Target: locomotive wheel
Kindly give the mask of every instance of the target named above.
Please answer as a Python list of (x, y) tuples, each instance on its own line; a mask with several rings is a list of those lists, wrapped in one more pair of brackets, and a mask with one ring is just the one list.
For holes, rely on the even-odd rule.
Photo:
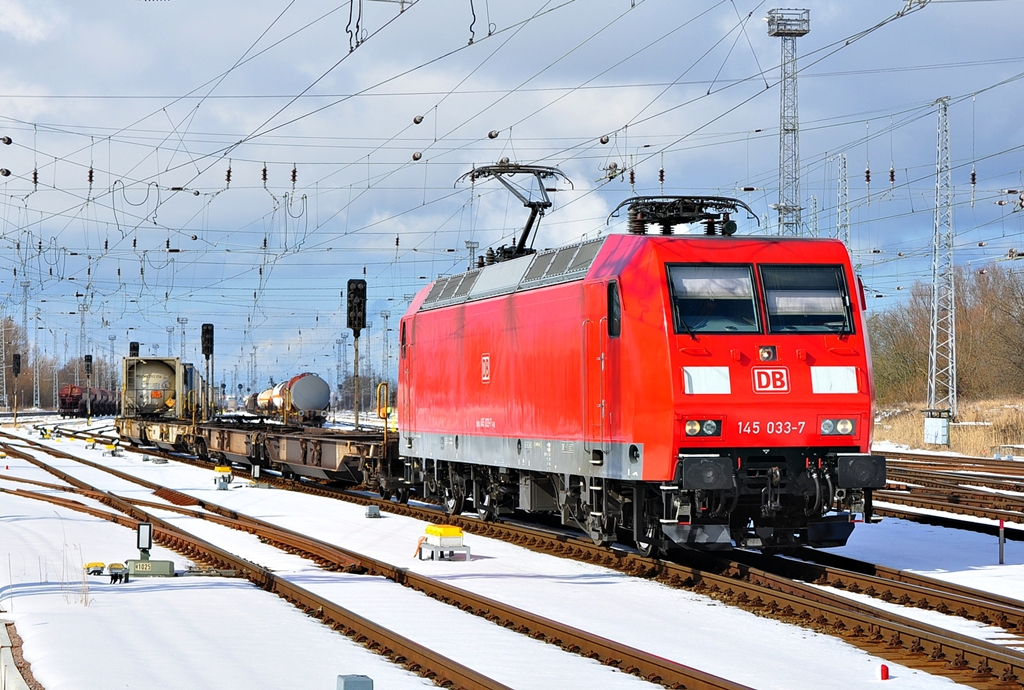
[(497, 516), (497, 509), (490, 494), (486, 494), (481, 501), (479, 506), (477, 506), (477, 512), (480, 519), (487, 522), (492, 522), (496, 520)]
[(397, 501), (401, 504), (407, 504), (409, 500), (410, 494), (410, 488), (401, 488), (396, 491)]
[(446, 514), (451, 515), (459, 515), (463, 512), (465, 501), (465, 495), (456, 488), (445, 486), (443, 489), (443, 503)]
[(424, 493), (426, 498), (436, 497), (438, 489), (438, 482), (432, 474), (425, 474), (423, 480)]
[(643, 536), (635, 539), (635, 546), (642, 556), (646, 557), (657, 558), (663, 553), (663, 548), (659, 545), (660, 537), (660, 526), (656, 523), (645, 521)]

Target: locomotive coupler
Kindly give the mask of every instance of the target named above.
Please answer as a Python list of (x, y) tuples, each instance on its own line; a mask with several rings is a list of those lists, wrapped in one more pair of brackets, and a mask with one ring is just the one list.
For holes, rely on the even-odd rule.
[(780, 509), (781, 505), (780, 494), (781, 469), (777, 466), (773, 466), (768, 473), (768, 483), (762, 490), (762, 500), (761, 513), (762, 517), (767, 517), (775, 515)]

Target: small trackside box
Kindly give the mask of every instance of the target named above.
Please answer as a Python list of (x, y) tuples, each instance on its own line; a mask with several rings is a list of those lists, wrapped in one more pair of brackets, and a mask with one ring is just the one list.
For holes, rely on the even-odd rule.
[(462, 529), (456, 526), (446, 525), (428, 525), (425, 531), (426, 535), (426, 543), (440, 547), (459, 547), (463, 546), (463, 533)]

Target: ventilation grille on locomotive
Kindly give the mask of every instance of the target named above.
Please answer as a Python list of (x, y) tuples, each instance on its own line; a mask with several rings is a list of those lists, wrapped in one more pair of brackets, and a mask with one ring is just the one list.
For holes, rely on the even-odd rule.
[(578, 280), (583, 280), (603, 244), (604, 237), (563, 248), (546, 251), (453, 276), (440, 278), (435, 283), (421, 306), (421, 310), (426, 310)]

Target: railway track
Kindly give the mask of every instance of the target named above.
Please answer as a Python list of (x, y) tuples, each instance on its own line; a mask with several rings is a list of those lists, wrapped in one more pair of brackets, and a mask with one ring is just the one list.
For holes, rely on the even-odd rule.
[[(491, 523), (461, 516), (447, 519), (468, 532), (499, 539), (540, 551), (604, 566), (678, 587), (685, 587), (754, 612), (841, 637), (852, 644), (890, 660), (937, 673), (947, 674), (976, 687), (1020, 687), (1024, 678), (1024, 653), (992, 643), (968, 637), (857, 601), (818, 586), (822, 584), (871, 595), (890, 602), (938, 611), (1004, 627), (1012, 635), (1024, 631), (1024, 604), (898, 571), (859, 562), (800, 565), (774, 557), (750, 563), (739, 558), (725, 561), (704, 559), (701, 563), (676, 563), (647, 558), (620, 549), (597, 547), (587, 540), (510, 523)], [(343, 499), (365, 505), (375, 504), (388, 511), (428, 521), (437, 520), (437, 511), (347, 492)], [(305, 482), (267, 478), (283, 488), (336, 497), (339, 491)], [(211, 463), (181, 459), (207, 468)]]
[[(149, 489), (172, 505), (137, 499), (117, 498), (41, 461), (29, 454), (5, 444), (8, 454), (21, 458), (53, 474), (71, 486), (32, 482), (37, 487), (78, 493), (129, 513), (135, 522), (124, 523), (122, 516), (94, 509), (84, 511), (99, 517), (131, 526), (139, 520), (135, 512), (151, 517), (147, 510), (159, 509), (213, 522), (230, 528), (247, 532), (282, 550), (305, 557), (327, 570), (382, 576), (396, 583), (421, 592), (432, 598), (526, 635), (669, 688), (692, 688), (696, 690), (748, 690), (747, 686), (680, 664), (462, 589), (365, 555), (315, 539), (238, 512), (69, 454), (36, 445), (40, 449), (103, 471)], [(310, 593), (297, 587), (298, 592), (284, 591), (279, 593), (300, 608), (323, 620), (323, 600), (309, 600)], [(194, 544), (183, 554), (191, 558), (199, 557), (220, 565), (220, 554), (196, 553)], [(434, 679), (444, 687), (455, 674), (448, 666), (457, 663), (445, 659), (441, 664), (447, 673)], [(464, 687), (501, 688), (505, 686), (477, 674), (476, 684)], [(243, 566), (240, 572), (260, 586), (267, 586), (265, 581), (250, 576)], [(60, 506), (79, 508), (66, 499), (54, 499)], [(397, 659), (401, 664), (407, 656), (405, 649)], [(425, 667), (423, 662), (417, 661), (409, 668)], [(124, 511), (124, 505), (131, 506), (131, 511)], [(406, 647), (416, 643), (406, 640)], [(337, 620), (331, 611), (330, 620)]]
[[(1024, 463), (992, 458), (911, 453), (886, 453), (888, 482), (885, 489), (874, 491), (877, 514), (989, 533), (997, 532), (996, 522), (1012, 523), (1004, 529), (1007, 538), (1024, 540), (1024, 497)], [(944, 515), (980, 518), (991, 522), (958, 519)]]

